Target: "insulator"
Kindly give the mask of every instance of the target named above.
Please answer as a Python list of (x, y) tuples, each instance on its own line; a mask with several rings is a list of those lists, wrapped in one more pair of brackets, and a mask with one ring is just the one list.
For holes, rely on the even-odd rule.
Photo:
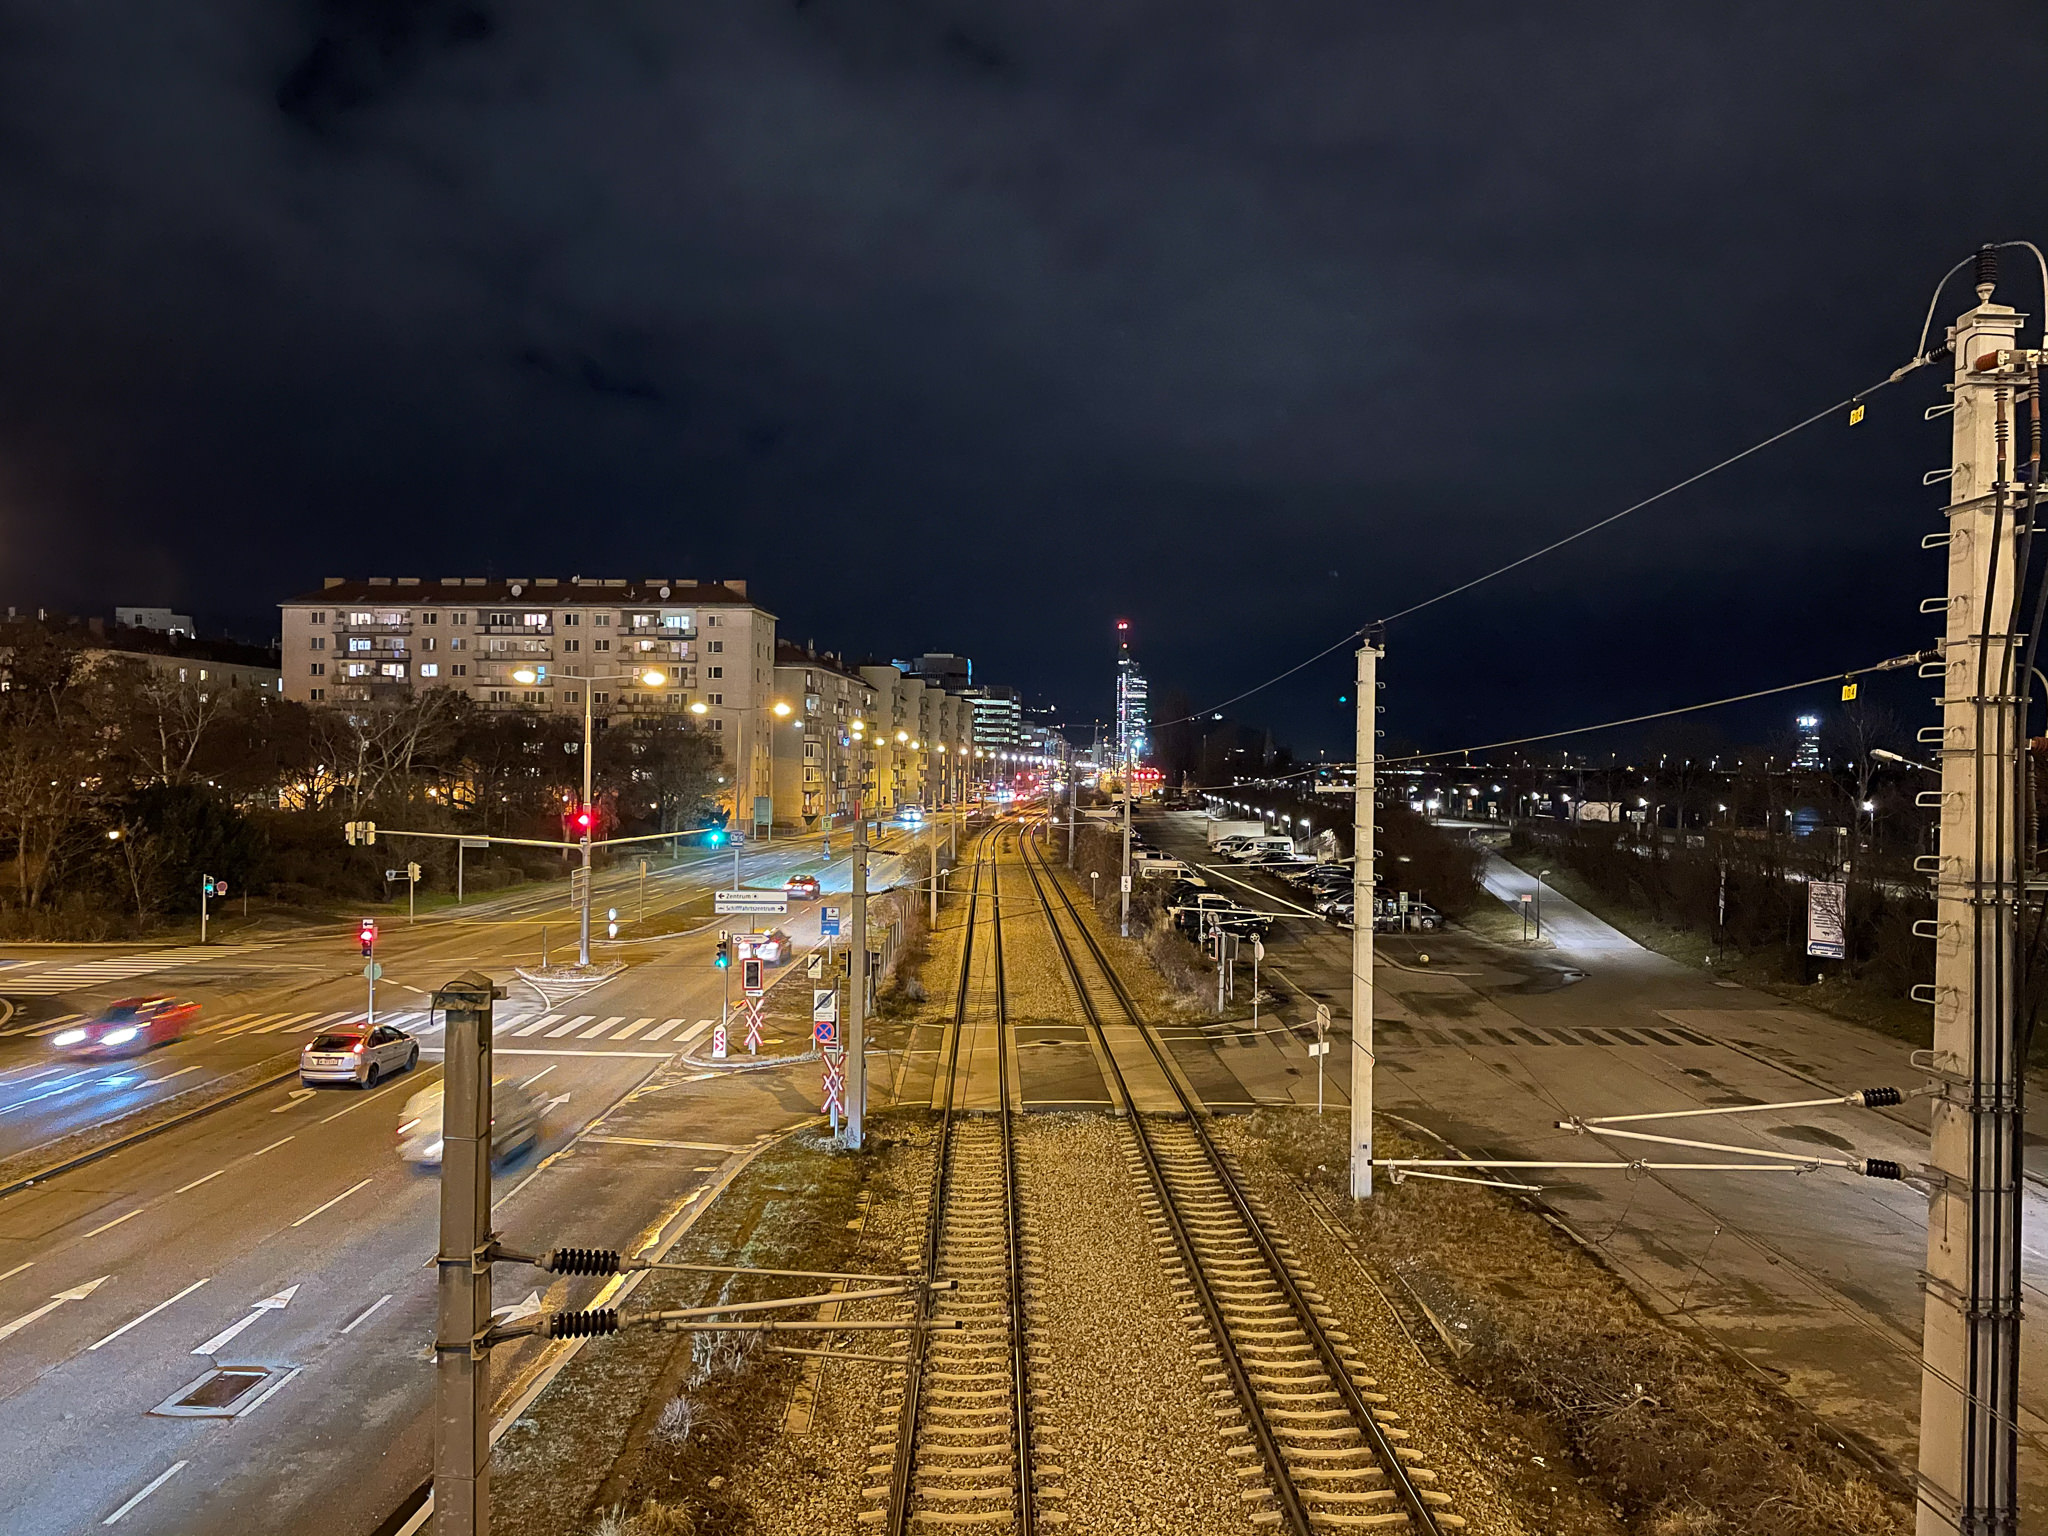
[(1889, 1107), (1901, 1104), (1903, 1100), (1903, 1094), (1899, 1089), (1892, 1087), (1878, 1087), (1861, 1090), (1856, 1097), (1861, 1106), (1872, 1108)]
[(619, 1326), (618, 1312), (611, 1307), (584, 1311), (575, 1311), (553, 1314), (546, 1319), (545, 1336), (554, 1339), (589, 1337), (617, 1333)]
[(1884, 1159), (1864, 1159), (1861, 1170), (1865, 1177), (1894, 1181), (1902, 1180), (1904, 1176), (1900, 1163)]
[(1975, 255), (1975, 283), (1981, 288), (1989, 289), (1995, 287), (1997, 281), (1999, 260), (1997, 246), (1986, 244)]
[(537, 1267), (557, 1274), (574, 1275), (606, 1275), (619, 1273), (621, 1258), (617, 1251), (609, 1250), (574, 1248), (554, 1248), (542, 1255)]

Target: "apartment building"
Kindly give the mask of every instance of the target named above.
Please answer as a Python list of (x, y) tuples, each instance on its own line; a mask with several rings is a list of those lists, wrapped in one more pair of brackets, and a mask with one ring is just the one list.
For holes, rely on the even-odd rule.
[[(683, 712), (720, 740), (732, 779), (734, 820), (766, 822), (772, 801), (770, 697), (774, 682), (775, 616), (749, 601), (746, 581), (684, 579), (328, 577), (321, 588), (282, 602), (283, 693), (305, 703), (347, 705), (402, 699), (435, 687), (457, 690), (484, 708), (579, 714), (587, 707), (607, 721)], [(663, 674), (658, 687), (643, 681), (650, 669)]]
[(875, 718), (875, 689), (838, 656), (788, 642), (777, 642), (770, 717), (774, 821), (777, 826), (812, 830), (846, 825), (875, 804), (876, 778), (869, 732)]

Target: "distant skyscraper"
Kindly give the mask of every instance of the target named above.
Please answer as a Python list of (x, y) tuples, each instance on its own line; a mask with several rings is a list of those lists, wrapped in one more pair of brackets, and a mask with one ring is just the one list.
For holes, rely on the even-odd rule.
[(1820, 716), (1811, 714), (1802, 714), (1796, 718), (1797, 745), (1792, 762), (1794, 768), (1804, 770), (1818, 770), (1824, 767), (1820, 742)]
[(1130, 652), (1128, 621), (1119, 620), (1117, 625), (1119, 641), (1119, 657), (1117, 665), (1117, 733), (1115, 747), (1117, 764), (1123, 768), (1135, 767), (1150, 753), (1148, 684)]

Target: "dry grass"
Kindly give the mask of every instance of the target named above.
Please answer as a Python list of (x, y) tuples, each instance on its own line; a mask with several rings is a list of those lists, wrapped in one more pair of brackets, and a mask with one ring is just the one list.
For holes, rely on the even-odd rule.
[[(1642, 1536), (1902, 1536), (1911, 1528), (1910, 1504), (1861, 1463), (1813, 1416), (1705, 1343), (1656, 1317), (1609, 1271), (1533, 1210), (1487, 1189), (1415, 1182), (1379, 1187), (1369, 1205), (1353, 1205), (1344, 1189), (1342, 1129), (1304, 1114), (1261, 1111), (1252, 1127), (1275, 1165), (1352, 1224), (1394, 1295), (1422, 1296), (1471, 1346), (1450, 1367), (1489, 1395), (1535, 1413), (1552, 1427), (1580, 1465)], [(1381, 1127), (1378, 1147), (1390, 1156), (1430, 1151)]]

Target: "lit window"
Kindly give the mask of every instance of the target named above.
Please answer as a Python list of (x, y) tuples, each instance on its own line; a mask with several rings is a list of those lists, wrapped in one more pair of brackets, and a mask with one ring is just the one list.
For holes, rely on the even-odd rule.
[(549, 614), (542, 612), (529, 612), (523, 615), (522, 623), (528, 627), (545, 627), (549, 622)]
[(429, 663), (419, 666), (419, 675), (424, 678), (438, 677), (439, 672), (438, 664)]

